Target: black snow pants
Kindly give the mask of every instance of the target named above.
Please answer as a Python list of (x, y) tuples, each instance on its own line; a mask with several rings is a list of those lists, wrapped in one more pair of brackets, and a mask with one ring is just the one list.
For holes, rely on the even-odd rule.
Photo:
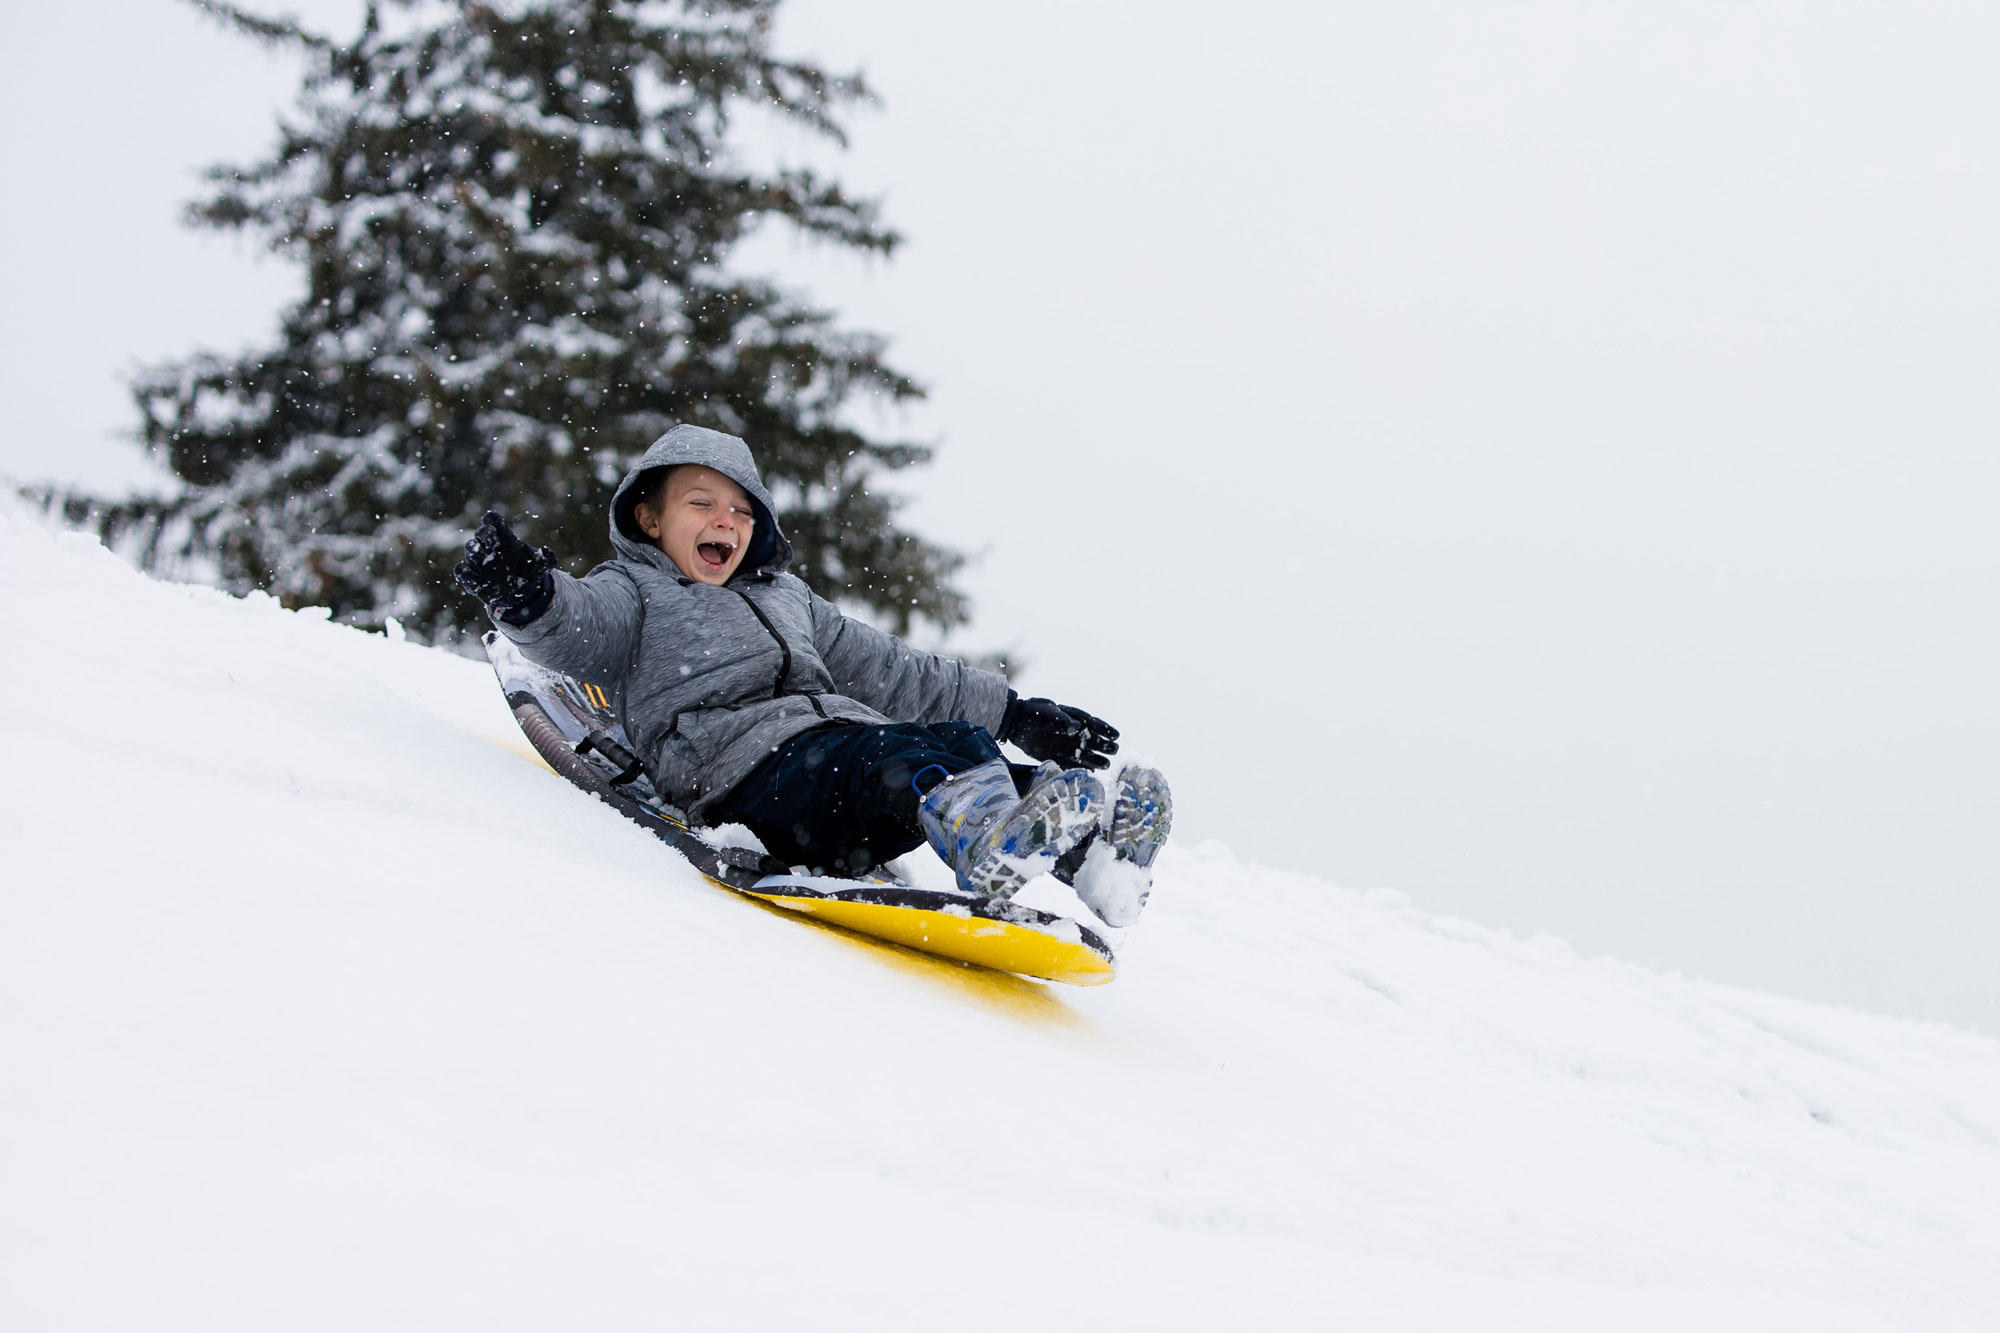
[[(910, 851), (925, 841), (916, 813), (921, 798), (914, 780), (933, 766), (953, 775), (1004, 756), (987, 730), (966, 722), (838, 726), (802, 733), (784, 744), (707, 813), (712, 823), (742, 823), (751, 829), (773, 855), (793, 866), (806, 866), (818, 873), (856, 875)], [(1033, 767), (1015, 766), (1017, 787)], [(941, 778), (932, 775), (925, 789)]]

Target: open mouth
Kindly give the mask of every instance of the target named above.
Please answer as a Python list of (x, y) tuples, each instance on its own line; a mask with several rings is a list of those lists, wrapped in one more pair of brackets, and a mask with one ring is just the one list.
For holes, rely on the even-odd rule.
[(700, 542), (696, 549), (697, 556), (709, 569), (719, 571), (727, 566), (736, 549), (734, 543), (722, 541)]

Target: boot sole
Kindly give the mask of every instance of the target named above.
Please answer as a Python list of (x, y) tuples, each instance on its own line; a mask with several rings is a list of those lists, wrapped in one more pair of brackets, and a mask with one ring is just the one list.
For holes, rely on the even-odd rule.
[(1151, 768), (1132, 768), (1121, 774), (1107, 840), (1118, 858), (1148, 869), (1171, 832), (1172, 820), (1171, 794), (1163, 775)]
[(1074, 770), (1037, 785), (996, 829), (989, 831), (982, 840), (986, 846), (960, 876), (964, 886), (990, 903), (1011, 898), (1029, 879), (1053, 870), (1056, 860), (1096, 829), (1104, 797), (1102, 786), (1087, 774)]

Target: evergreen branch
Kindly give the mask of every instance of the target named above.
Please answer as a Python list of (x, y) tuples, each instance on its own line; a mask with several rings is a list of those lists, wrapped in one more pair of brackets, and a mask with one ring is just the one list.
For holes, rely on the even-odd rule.
[(835, 76), (809, 64), (767, 60), (759, 66), (757, 90), (770, 104), (794, 120), (811, 127), (843, 149), (850, 145), (846, 129), (834, 117), (835, 109), (850, 104), (879, 105), (879, 101), (860, 73)]
[(328, 38), (305, 29), (298, 19), (290, 17), (270, 18), (255, 14), (222, 0), (185, 0), (191, 5), (223, 23), (271, 45), (301, 45), (313, 50), (331, 53), (337, 45)]
[(815, 173), (806, 168), (782, 172), (761, 191), (764, 208), (785, 217), (806, 233), (832, 239), (849, 246), (886, 255), (892, 254), (903, 242), (901, 234), (878, 223), (879, 206), (876, 201), (849, 198), (837, 184), (822, 185)]

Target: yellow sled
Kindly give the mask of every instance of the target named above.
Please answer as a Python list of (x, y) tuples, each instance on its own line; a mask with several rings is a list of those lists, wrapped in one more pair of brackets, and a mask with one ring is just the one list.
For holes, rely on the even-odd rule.
[(1085, 986), (1105, 984), (1116, 976), (1111, 952), (1100, 938), (1077, 922), (1009, 904), (999, 909), (1005, 916), (978, 910), (968, 898), (915, 888), (895, 880), (861, 881), (777, 874), (768, 876), (749, 886), (727, 885), (742, 893), (781, 908), (864, 934), (945, 958), (1025, 976)]

